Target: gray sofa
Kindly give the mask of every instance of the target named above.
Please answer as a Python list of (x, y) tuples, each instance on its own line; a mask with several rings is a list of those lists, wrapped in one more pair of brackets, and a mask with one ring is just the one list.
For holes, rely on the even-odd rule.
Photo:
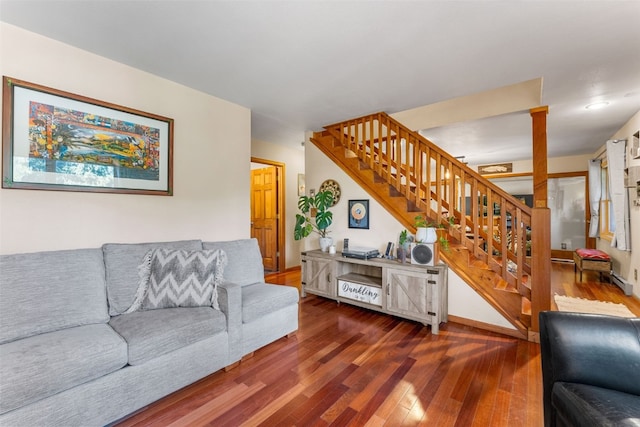
[[(0, 426), (84, 426), (108, 424), (216, 371), (234, 364), (257, 349), (297, 330), (298, 324), (298, 291), (294, 288), (264, 283), (263, 265), (257, 243), (253, 238), (226, 242), (202, 242), (198, 240), (137, 244), (106, 244), (101, 248), (56, 251), (0, 256)], [(136, 297), (140, 280), (138, 269), (148, 252), (158, 247), (194, 251), (222, 249), (228, 260), (222, 281), (217, 288), (219, 310), (209, 306), (166, 308), (127, 312)]]

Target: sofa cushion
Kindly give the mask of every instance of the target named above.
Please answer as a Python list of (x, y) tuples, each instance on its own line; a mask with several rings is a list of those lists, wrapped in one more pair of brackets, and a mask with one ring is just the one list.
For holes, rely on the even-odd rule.
[(264, 270), (262, 257), (256, 238), (229, 241), (211, 242), (202, 242), (203, 249), (221, 249), (226, 252), (228, 260), (227, 266), (225, 267), (224, 278), (227, 281), (239, 284), (241, 286), (245, 286), (264, 281)]
[(76, 327), (34, 336), (0, 345), (0, 413), (6, 412), (98, 378), (122, 368), (127, 362), (127, 344), (112, 328), (105, 324), (94, 324)]
[(574, 383), (558, 382), (553, 385), (552, 402), (557, 411), (557, 416), (564, 420), (564, 425), (587, 426), (640, 426), (640, 396), (635, 395), (589, 385)]
[(0, 343), (66, 328), (97, 323), (106, 323), (109, 319), (107, 311), (104, 264), (101, 249), (88, 249), (66, 250), (0, 256)]
[(140, 311), (113, 317), (109, 323), (126, 341), (128, 345), (128, 361), (130, 365), (139, 365), (154, 358), (210, 337), (226, 330), (226, 319), (223, 313), (210, 307), (198, 307), (196, 308), (172, 308), (144, 311)]
[(147, 310), (164, 308), (213, 306), (214, 309), (219, 309), (217, 297), (218, 293), (217, 289), (222, 280), (225, 265), (227, 261), (226, 254), (221, 250), (203, 250), (193, 251), (159, 248), (148, 252), (142, 266), (143, 274), (141, 278), (135, 301), (126, 313), (136, 311), (140, 309)]
[(297, 289), (289, 286), (260, 283), (256, 283), (242, 288), (242, 311), (243, 323), (250, 323), (278, 310), (288, 306), (297, 304), (299, 299), (299, 294)]
[(189, 240), (187, 241), (163, 242), (128, 244), (111, 243), (103, 245), (104, 261), (106, 272), (107, 295), (109, 304), (109, 315), (114, 316), (124, 313), (132, 304), (135, 298), (140, 280), (138, 268), (142, 263), (147, 252), (155, 248), (164, 247), (176, 249), (197, 250), (202, 249), (202, 242), (198, 240)]

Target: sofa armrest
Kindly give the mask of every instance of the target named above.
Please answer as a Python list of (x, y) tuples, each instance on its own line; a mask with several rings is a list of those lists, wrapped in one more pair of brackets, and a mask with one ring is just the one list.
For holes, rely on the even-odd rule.
[(242, 301), (241, 286), (231, 282), (223, 281), (218, 287), (218, 301), (220, 309), (225, 315), (227, 320), (227, 329), (229, 337), (229, 355), (230, 359), (228, 364), (234, 363), (240, 360), (242, 351)]
[(551, 392), (554, 383), (558, 381), (585, 384), (640, 395), (640, 318), (632, 319), (600, 315), (548, 311), (540, 313), (540, 337), (545, 415), (545, 426), (551, 410)]

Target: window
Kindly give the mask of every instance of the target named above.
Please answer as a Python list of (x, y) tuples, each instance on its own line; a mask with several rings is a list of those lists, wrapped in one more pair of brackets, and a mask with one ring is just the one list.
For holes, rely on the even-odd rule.
[(615, 218), (610, 195), (608, 172), (608, 165), (606, 161), (602, 161), (601, 166), (600, 183), (601, 187), (600, 214), (600, 237), (607, 240), (612, 240), (615, 230)]

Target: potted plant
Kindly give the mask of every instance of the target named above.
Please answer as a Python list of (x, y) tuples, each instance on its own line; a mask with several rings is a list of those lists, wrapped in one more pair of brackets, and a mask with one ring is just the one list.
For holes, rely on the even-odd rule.
[(436, 232), (437, 238), (438, 241), (447, 240), (449, 232), (447, 230), (448, 228), (455, 227), (455, 219), (453, 216), (449, 216), (446, 223), (440, 223), (433, 226), (436, 228)]
[(332, 223), (332, 212), (328, 209), (332, 206), (334, 197), (332, 192), (328, 191), (321, 191), (312, 196), (300, 196), (298, 203), (298, 207), (303, 214), (296, 214), (296, 222), (294, 230), (294, 239), (297, 240), (307, 237), (313, 232), (319, 233), (320, 238), (320, 246), (322, 251), (326, 252), (333, 242), (332, 238), (328, 236), (328, 228)]
[(441, 248), (446, 252), (450, 251), (449, 250), (449, 240), (445, 237), (439, 237), (438, 239), (438, 243), (439, 243)]
[(419, 215), (414, 218), (415, 219), (416, 233), (416, 241), (420, 243), (434, 243), (437, 239), (436, 229), (435, 224), (427, 222), (426, 216)]

